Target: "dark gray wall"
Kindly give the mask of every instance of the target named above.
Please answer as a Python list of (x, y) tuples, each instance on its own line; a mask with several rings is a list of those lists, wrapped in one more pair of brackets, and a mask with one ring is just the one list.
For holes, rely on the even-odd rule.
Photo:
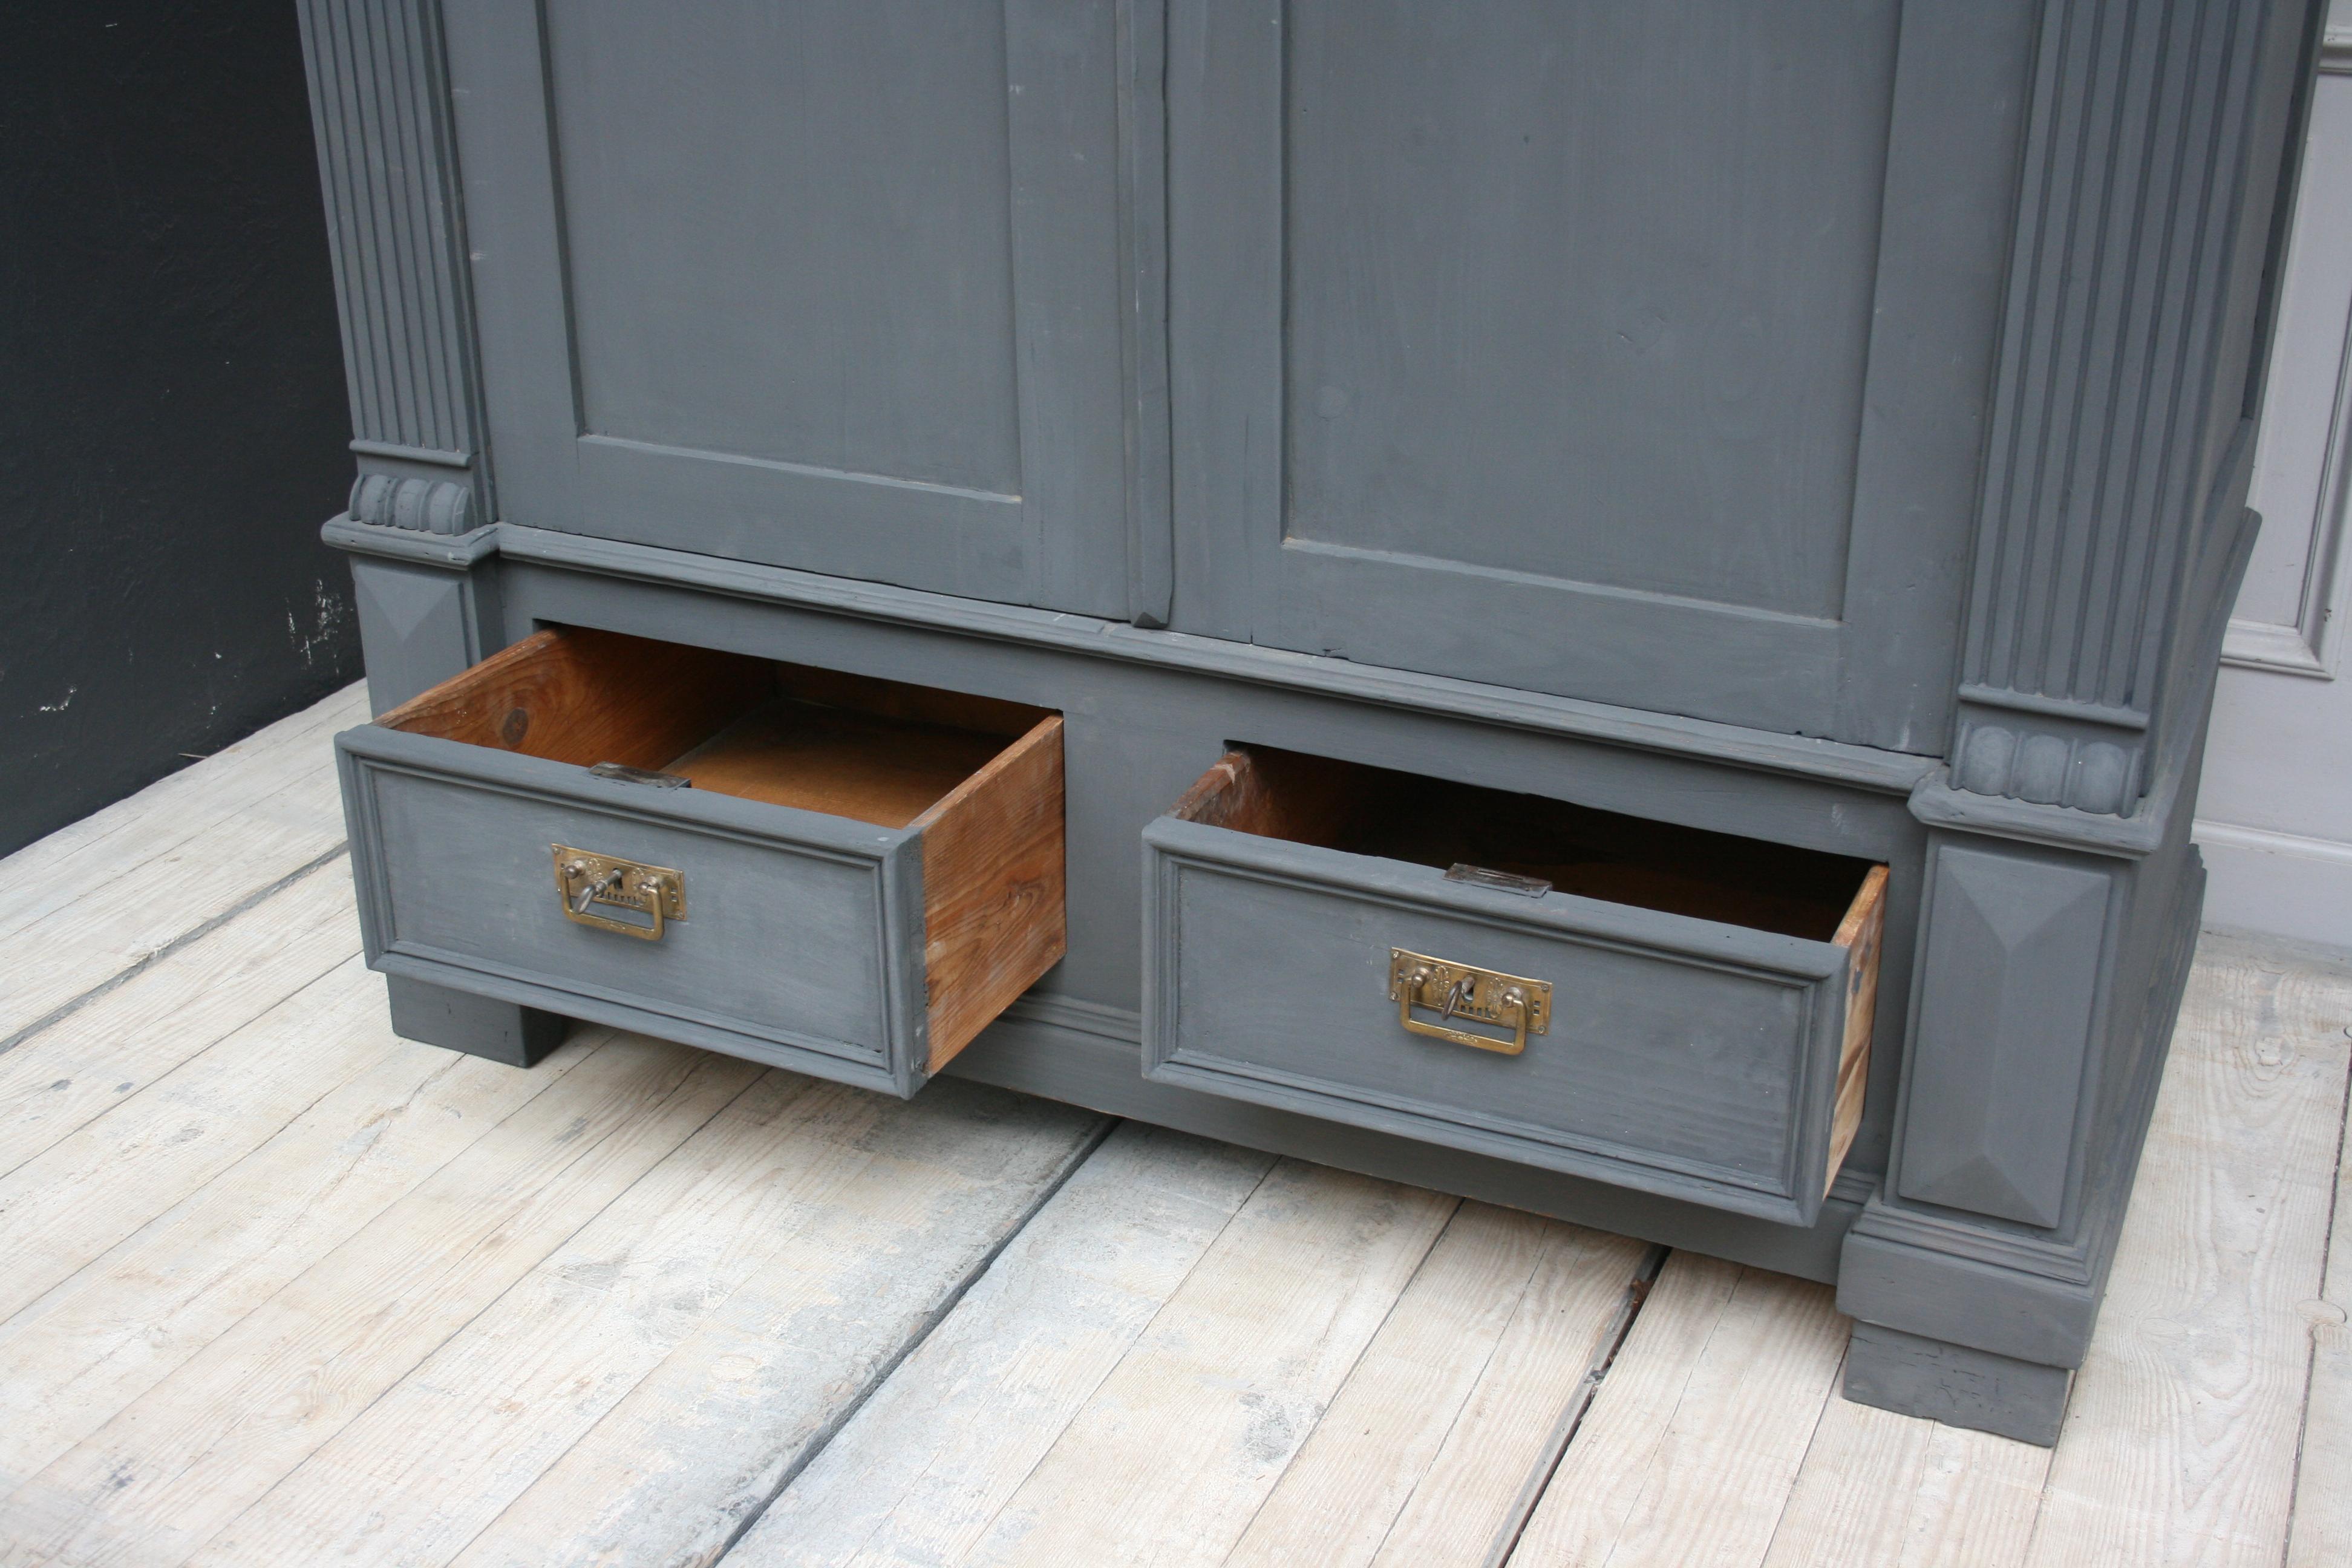
[(9, 6), (8, 45), (0, 50), (0, 854), (16, 848), (357, 678), (361, 668), (346, 565), (316, 537), (349, 487), (348, 421), (331, 282), (294, 8), (283, 0), (218, 0), (176, 5), (37, 0)]

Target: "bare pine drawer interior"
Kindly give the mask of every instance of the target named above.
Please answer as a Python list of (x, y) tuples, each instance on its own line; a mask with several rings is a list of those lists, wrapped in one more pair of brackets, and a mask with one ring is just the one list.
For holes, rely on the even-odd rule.
[(1855, 1135), (1866, 1077), (1887, 871), (1868, 862), (1396, 772), (1255, 747), (1228, 752), (1146, 835), (1145, 1073), (1153, 1079), (1797, 1224), (1811, 1224)]
[(391, 973), (630, 1026), (907, 1095), (1064, 955), (1066, 949), (1061, 718), (1015, 704), (599, 631), (549, 627), (338, 740), (371, 963)]

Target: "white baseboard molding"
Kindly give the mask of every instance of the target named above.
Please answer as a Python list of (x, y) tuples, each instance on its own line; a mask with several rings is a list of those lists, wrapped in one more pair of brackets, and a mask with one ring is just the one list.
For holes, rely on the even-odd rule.
[(2192, 831), (2210, 872), (2203, 917), (2208, 926), (2263, 933), (2332, 950), (2352, 950), (2352, 844), (2200, 819)]

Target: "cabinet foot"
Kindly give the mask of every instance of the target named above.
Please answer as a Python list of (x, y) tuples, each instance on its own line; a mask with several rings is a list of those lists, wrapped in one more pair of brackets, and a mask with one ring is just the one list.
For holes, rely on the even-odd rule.
[(471, 1054), (520, 1068), (530, 1068), (563, 1042), (571, 1021), (560, 1015), (457, 991), (397, 975), (387, 975), (392, 1027), (401, 1037)]
[(2056, 1442), (2073, 1374), (2069, 1369), (2031, 1363), (1867, 1323), (1854, 1324), (1844, 1369), (1843, 1394), (1855, 1402), (2047, 1447)]

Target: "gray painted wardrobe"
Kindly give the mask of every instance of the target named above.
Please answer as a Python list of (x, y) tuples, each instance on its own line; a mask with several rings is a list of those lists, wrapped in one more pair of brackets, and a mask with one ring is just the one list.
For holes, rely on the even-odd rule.
[(1370, 0), (302, 0), (351, 384), (359, 480), (326, 537), (352, 553), (376, 721), (339, 739), (367, 947), (404, 1035), (529, 1066), (572, 1018), (599, 1020), (908, 1096), (940, 1070), (1823, 1279), (1855, 1322), (1849, 1395), (2048, 1443), (2092, 1330), (2197, 931), (2203, 874), (2188, 833), (2220, 642), (2257, 521), (2244, 507), (2275, 259), (2315, 19), (2303, 0), (1505, 0), (1450, 6)]

